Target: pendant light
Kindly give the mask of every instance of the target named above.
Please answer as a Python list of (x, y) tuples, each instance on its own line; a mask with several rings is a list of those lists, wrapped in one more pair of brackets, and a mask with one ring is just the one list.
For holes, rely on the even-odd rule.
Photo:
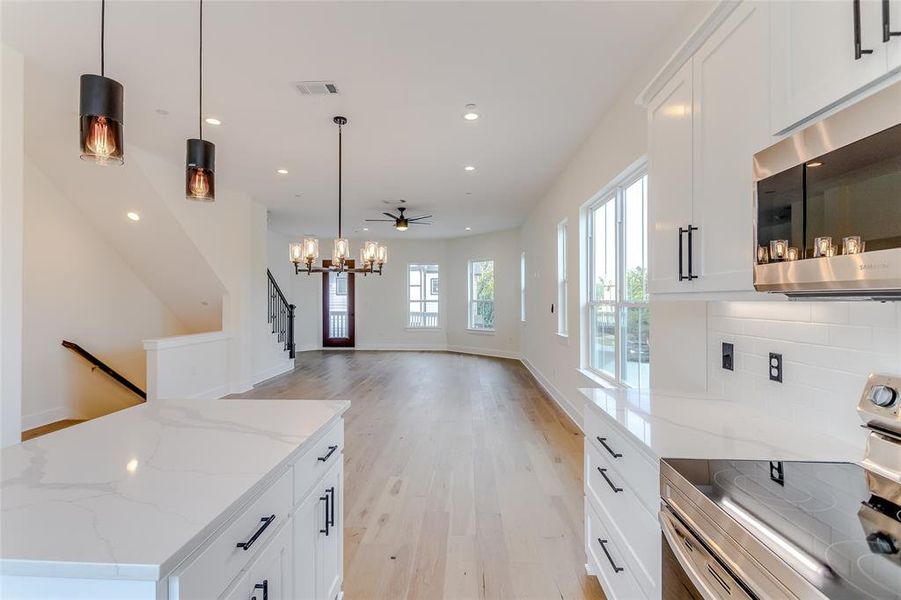
[(121, 165), (124, 161), (123, 132), (123, 104), (124, 88), (120, 83), (105, 76), (105, 0), (101, 0), (101, 74), (82, 74), (80, 80), (80, 136), (81, 158), (102, 165)]
[(186, 182), (185, 195), (188, 200), (211, 202), (215, 200), (215, 144), (202, 139), (203, 112), (203, 0), (199, 0), (199, 76), (198, 80), (199, 88), (198, 121), (199, 137), (187, 139), (186, 152)]
[(352, 266), (349, 240), (343, 237), (342, 218), (343, 147), (343, 126), (347, 124), (347, 119), (342, 116), (334, 116), (333, 121), (338, 127), (338, 236), (333, 240), (332, 259), (328, 266), (313, 266), (319, 255), (319, 240), (311, 237), (304, 238), (302, 242), (292, 242), (289, 246), (289, 257), (295, 268), (295, 274), (305, 270), (308, 274), (331, 272), (344, 272), (382, 275), (383, 266), (388, 262), (388, 247), (373, 241), (366, 241), (360, 251), (361, 266)]

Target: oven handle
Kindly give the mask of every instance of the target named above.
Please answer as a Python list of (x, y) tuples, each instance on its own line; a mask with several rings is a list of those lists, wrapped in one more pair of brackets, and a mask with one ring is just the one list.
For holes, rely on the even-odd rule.
[[(703, 554), (707, 554), (706, 550), (693, 533), (679, 521), (675, 514), (665, 506), (660, 509), (659, 518), (664, 536), (669, 547), (681, 566), (683, 570), (706, 600), (717, 600), (732, 597), (727, 584), (711, 569), (716, 579), (724, 589), (713, 588), (699, 572), (686, 553), (687, 550), (680, 541), (680, 537), (689, 544), (693, 542)], [(705, 561), (709, 569), (709, 562)], [(734, 574), (728, 574), (734, 578)]]

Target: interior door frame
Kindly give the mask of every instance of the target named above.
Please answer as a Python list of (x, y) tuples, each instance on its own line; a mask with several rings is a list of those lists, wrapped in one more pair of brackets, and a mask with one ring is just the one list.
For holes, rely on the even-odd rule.
[[(355, 273), (346, 273), (348, 284), (347, 296), (348, 322), (348, 338), (329, 338), (329, 331), (330, 327), (329, 314), (329, 278), (331, 273), (324, 271), (322, 281), (322, 347), (327, 348), (355, 348)], [(349, 259), (346, 263), (348, 268), (354, 268), (354, 261)], [(332, 260), (323, 260), (323, 268), (331, 265)]]

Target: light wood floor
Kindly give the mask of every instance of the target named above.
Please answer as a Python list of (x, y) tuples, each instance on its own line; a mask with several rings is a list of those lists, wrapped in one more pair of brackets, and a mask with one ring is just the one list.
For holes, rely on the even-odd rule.
[(345, 480), (345, 597), (349, 600), (365, 598), (604, 598), (597, 581), (585, 574), (583, 542), (583, 437), (518, 361), (446, 353), (334, 351), (299, 353), (297, 370), (254, 389), (242, 397), (270, 398), (351, 399), (353, 404), (346, 416)]

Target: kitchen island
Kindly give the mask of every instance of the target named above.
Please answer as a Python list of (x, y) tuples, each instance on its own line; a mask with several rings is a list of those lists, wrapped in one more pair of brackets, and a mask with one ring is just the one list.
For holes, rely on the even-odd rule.
[(344, 401), (239, 400), (166, 400), (144, 404), (2, 450), (0, 491), (0, 595), (4, 598), (103, 598), (178, 599), (222, 597), (250, 598), (257, 590), (260, 598), (334, 598), (341, 594), (342, 561), (343, 414), (351, 403)]

